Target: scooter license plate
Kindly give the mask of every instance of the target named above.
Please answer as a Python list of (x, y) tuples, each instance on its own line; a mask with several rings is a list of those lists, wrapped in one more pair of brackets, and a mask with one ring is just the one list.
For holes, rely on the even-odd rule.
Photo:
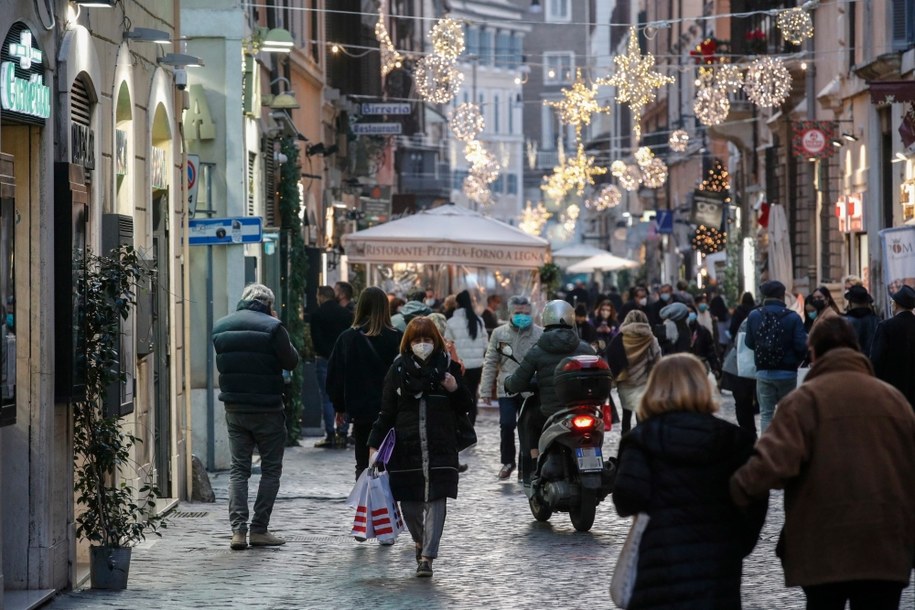
[(592, 448), (577, 448), (576, 453), (579, 470), (583, 472), (600, 471), (603, 469), (602, 451), (597, 447)]

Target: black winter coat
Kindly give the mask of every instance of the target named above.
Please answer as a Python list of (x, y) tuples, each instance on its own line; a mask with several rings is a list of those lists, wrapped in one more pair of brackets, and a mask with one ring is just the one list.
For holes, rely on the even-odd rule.
[(651, 518), (641, 540), (636, 583), (629, 609), (739, 609), (742, 560), (754, 547), (765, 518), (767, 499), (753, 504), (748, 511), (739, 510), (730, 499), (729, 480), (732, 473), (750, 457), (753, 439), (741, 434), (738, 427), (709, 414), (672, 412), (649, 418), (623, 437), (620, 443), (619, 468), (613, 493), (613, 501), (621, 517), (645, 511)]
[(220, 390), (219, 397), (228, 412), (244, 412), (280, 411), (284, 408), (282, 395), (285, 387), (282, 371), (294, 369), (298, 365), (299, 356), (281, 322), (270, 314), (269, 308), (258, 301), (240, 301), (237, 307), (237, 311), (218, 320), (213, 326), (212, 339), (215, 348)]
[[(398, 356), (385, 377), (381, 411), (373, 426), (368, 442), (369, 446), (377, 448), (389, 430), (394, 427), (396, 437), (394, 449), (386, 468), (389, 473), (392, 495), (399, 501), (432, 501), (447, 497), (456, 498), (458, 489), (457, 417), (468, 413), (472, 406), (471, 396), (462, 379), (460, 365), (453, 361), (444, 353), (440, 352), (429, 357), (442, 377), (423, 392), (420, 398), (404, 389), (402, 384), (405, 366), (417, 367), (416, 360), (405, 362), (405, 358), (414, 359), (412, 355)], [(453, 375), (459, 386), (454, 392), (449, 392), (439, 385), (445, 371)]]
[(912, 347), (915, 343), (915, 314), (911, 311), (902, 311), (878, 324), (872, 345), (870, 357), (876, 377), (890, 384), (903, 393), (911, 405), (915, 408), (915, 352)]
[(529, 390), (531, 380), (536, 373), (540, 398), (541, 412), (548, 417), (559, 411), (562, 407), (556, 396), (553, 380), (555, 368), (563, 358), (575, 355), (595, 355), (591, 346), (581, 340), (573, 328), (547, 328), (538, 341), (525, 355), (521, 363), (514, 373), (505, 379), (505, 389), (511, 393), (518, 393)]
[(353, 314), (334, 300), (328, 300), (321, 304), (310, 316), (311, 335), (316, 354), (320, 357), (328, 359), (332, 353), (336, 341), (342, 333), (353, 324)]
[(866, 356), (870, 355), (871, 349), (877, 326), (880, 321), (878, 317), (870, 307), (854, 307), (847, 312), (844, 317), (851, 325), (854, 329), (856, 334), (861, 352)]
[(378, 335), (369, 337), (365, 335), (362, 328), (351, 328), (344, 331), (337, 340), (328, 363), (326, 390), (337, 412), (346, 412), (356, 423), (370, 423), (374, 422), (381, 407), (382, 389), (385, 376), (393, 361), (398, 356), (402, 332), (392, 328), (386, 328)]

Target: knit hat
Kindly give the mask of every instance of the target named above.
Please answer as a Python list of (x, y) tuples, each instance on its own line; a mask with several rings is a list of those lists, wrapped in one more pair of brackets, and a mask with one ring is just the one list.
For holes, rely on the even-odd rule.
[(905, 309), (911, 309), (915, 308), (915, 289), (907, 285), (903, 285), (897, 292), (892, 295), (892, 299), (901, 307)]
[(846, 301), (853, 303), (872, 303), (873, 299), (864, 286), (860, 285), (852, 285), (844, 295)]
[(672, 321), (677, 321), (686, 319), (689, 313), (688, 307), (682, 303), (677, 302), (666, 306), (660, 310), (660, 317), (663, 319), (668, 319)]
[(764, 298), (780, 299), (784, 299), (786, 292), (786, 288), (784, 284), (776, 280), (772, 280), (760, 285), (760, 291)]

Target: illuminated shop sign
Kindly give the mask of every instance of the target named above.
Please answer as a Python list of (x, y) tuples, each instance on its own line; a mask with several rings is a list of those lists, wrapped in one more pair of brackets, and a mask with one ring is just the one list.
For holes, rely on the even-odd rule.
[(0, 107), (7, 111), (39, 119), (41, 123), (50, 116), (51, 106), (51, 95), (50, 88), (44, 84), (43, 52), (34, 45), (32, 33), (23, 25), (11, 29), (0, 54)]

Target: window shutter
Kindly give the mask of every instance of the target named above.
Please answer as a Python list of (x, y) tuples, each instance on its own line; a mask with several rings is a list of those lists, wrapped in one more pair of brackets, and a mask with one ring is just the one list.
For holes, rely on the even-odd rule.
[(248, 158), (248, 184), (247, 195), (246, 216), (256, 216), (255, 203), (256, 199), (255, 192), (256, 182), (255, 177), (255, 173), (257, 157), (257, 153), (249, 151)]

